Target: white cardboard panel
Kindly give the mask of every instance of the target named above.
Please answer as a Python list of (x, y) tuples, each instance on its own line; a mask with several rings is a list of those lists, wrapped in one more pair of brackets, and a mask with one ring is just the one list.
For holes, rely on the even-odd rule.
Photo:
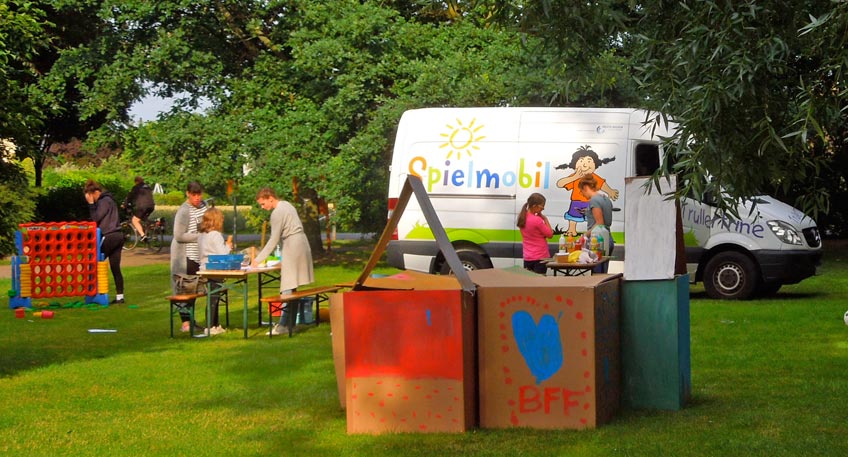
[(626, 202), (625, 215), (626, 250), (624, 265), (624, 280), (661, 280), (674, 278), (675, 248), (675, 223), (676, 213), (674, 200), (665, 200), (664, 194), (671, 193), (676, 186), (676, 177), (672, 175), (670, 183), (660, 178), (660, 190), (654, 189), (648, 195), (644, 186), (650, 178), (644, 177), (626, 178), (625, 183)]

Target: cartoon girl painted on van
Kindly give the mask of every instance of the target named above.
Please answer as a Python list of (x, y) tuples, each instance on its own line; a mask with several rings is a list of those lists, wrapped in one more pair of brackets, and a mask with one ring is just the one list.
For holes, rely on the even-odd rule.
[(583, 176), (592, 175), (598, 184), (599, 189), (603, 191), (613, 200), (618, 199), (619, 191), (609, 187), (605, 180), (594, 172), (602, 165), (615, 160), (615, 157), (601, 160), (596, 153), (592, 150), (590, 145), (580, 146), (574, 153), (570, 163), (558, 165), (555, 169), (564, 169), (571, 168), (575, 170), (572, 174), (557, 181), (556, 186), (571, 191), (571, 203), (568, 210), (564, 215), (569, 224), (566, 234), (576, 236), (576, 223), (585, 221), (585, 212), (588, 206), (588, 201), (578, 189), (577, 183)]

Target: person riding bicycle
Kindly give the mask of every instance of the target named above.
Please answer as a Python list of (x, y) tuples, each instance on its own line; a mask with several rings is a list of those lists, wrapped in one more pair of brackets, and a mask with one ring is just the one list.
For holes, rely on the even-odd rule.
[(125, 201), (122, 207), (131, 209), (132, 215), (132, 224), (141, 237), (139, 241), (145, 241), (147, 237), (141, 220), (147, 220), (148, 216), (154, 211), (155, 207), (152, 190), (144, 181), (143, 177), (137, 176), (135, 179), (135, 184), (127, 196)]

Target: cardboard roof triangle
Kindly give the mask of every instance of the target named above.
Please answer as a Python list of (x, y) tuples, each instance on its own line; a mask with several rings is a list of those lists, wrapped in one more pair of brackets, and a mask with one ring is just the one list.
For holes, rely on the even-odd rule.
[[(364, 284), (385, 250), (409, 201), (410, 197), (414, 194), (439, 247), (452, 271), (455, 278), (459, 283), (463, 291), (471, 293), (477, 290), (468, 273), (464, 268), (443, 227), (438, 217), (420, 178), (410, 175), (405, 182), (393, 212), (365, 267), (353, 286), (353, 290), (361, 290), (367, 288)], [(380, 282), (370, 278), (369, 283)]]

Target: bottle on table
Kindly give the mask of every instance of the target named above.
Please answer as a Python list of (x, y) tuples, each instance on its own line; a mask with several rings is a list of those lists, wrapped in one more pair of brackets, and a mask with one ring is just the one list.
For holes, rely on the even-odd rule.
[(601, 234), (597, 234), (597, 242), (598, 246), (597, 253), (599, 260), (604, 256), (607, 255), (607, 247), (605, 241), (605, 240)]
[(564, 234), (561, 234), (559, 238), (559, 244), (558, 249), (559, 247), (559, 253), (563, 253), (567, 252), (566, 239)]
[(573, 250), (579, 251), (583, 249), (585, 241), (585, 235), (581, 235), (578, 239), (575, 244), (575, 249)]

